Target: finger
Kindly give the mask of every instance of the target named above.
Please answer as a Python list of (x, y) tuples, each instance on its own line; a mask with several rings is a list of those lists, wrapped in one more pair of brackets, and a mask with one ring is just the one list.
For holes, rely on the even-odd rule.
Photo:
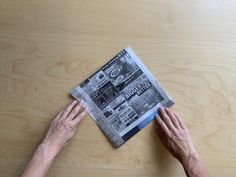
[(182, 119), (178, 114), (174, 112), (175, 113), (173, 113), (177, 120), (179, 124), (182, 129), (186, 130), (187, 128), (184, 123)]
[(175, 128), (173, 124), (170, 119), (170, 118), (167, 114), (164, 108), (162, 107), (160, 107), (160, 114), (161, 112), (160, 117), (161, 117), (163, 121), (170, 130), (175, 130)]
[(160, 129), (157, 129), (156, 131), (162, 143), (165, 144), (165, 141), (167, 140), (167, 136), (168, 137), (171, 135), (165, 132)]
[(56, 121), (60, 119), (63, 113), (63, 110), (61, 110), (56, 116), (53, 120), (54, 121)]
[(79, 101), (75, 100), (73, 101), (66, 107), (65, 108), (63, 114), (62, 113), (62, 118), (66, 118), (71, 111), (78, 102)]
[(78, 103), (77, 104), (74, 108), (73, 108), (69, 114), (67, 119), (72, 120), (78, 115), (83, 105), (83, 100), (82, 100)]
[(178, 130), (180, 127), (179, 123), (177, 119), (174, 115), (172, 111), (171, 111), (167, 108), (165, 108), (167, 115), (169, 116), (172, 123)]
[(167, 134), (169, 134), (169, 130), (165, 123), (163, 121), (158, 114), (157, 116), (156, 114), (155, 118), (157, 125), (157, 131), (161, 131), (158, 129), (160, 129)]
[(86, 107), (83, 111), (74, 118), (72, 122), (72, 125), (76, 126), (77, 125), (85, 118), (88, 113), (88, 108)]

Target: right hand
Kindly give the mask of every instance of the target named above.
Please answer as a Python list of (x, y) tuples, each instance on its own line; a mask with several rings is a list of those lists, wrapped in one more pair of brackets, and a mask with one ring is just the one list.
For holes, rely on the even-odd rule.
[(159, 111), (160, 111), (160, 115), (156, 115), (155, 120), (156, 118), (157, 126), (157, 134), (159, 135), (160, 139), (164, 146), (168, 149), (170, 153), (182, 163), (189, 162), (187, 162), (189, 158), (194, 157), (198, 157), (198, 155), (195, 149), (189, 132), (182, 120), (180, 116), (166, 108), (161, 107)]

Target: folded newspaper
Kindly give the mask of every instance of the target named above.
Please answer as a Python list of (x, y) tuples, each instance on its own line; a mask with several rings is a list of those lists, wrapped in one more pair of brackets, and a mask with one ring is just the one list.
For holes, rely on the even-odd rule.
[(129, 139), (148, 124), (148, 123), (152, 121), (159, 107), (162, 106), (169, 107), (174, 104), (173, 100), (159, 84), (130, 47), (124, 49), (82, 83), (75, 87), (71, 92), (72, 96), (79, 100), (84, 100), (85, 104), (90, 108), (89, 113), (95, 122), (103, 132), (114, 147), (118, 147), (125, 143)]

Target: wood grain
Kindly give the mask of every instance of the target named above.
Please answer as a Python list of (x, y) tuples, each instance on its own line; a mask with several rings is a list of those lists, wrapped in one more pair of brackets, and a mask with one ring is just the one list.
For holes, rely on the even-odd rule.
[[(232, 177), (236, 174), (236, 40), (236, 2), (232, 0), (225, 1), (201, 0), (178, 1), (170, 0), (139, 0), (121, 1), (107, 0), (94, 1), (69, 0), (65, 1), (59, 0), (0, 0), (0, 120), (0, 177), (10, 177), (19, 175), (43, 136), (51, 119), (70, 99), (68, 93), (73, 87), (88, 76), (120, 50), (128, 45), (132, 47), (155, 76), (174, 98), (177, 104), (172, 108), (182, 115), (192, 134), (196, 146), (212, 176), (219, 177), (225, 176)], [(123, 146), (116, 150), (112, 148), (98, 128), (88, 117), (81, 125), (72, 141), (57, 158), (50, 170), (48, 177), (73, 177), (77, 176), (90, 177), (103, 177), (110, 176), (135, 177), (139, 176), (146, 177), (177, 177), (185, 176), (181, 167), (177, 161), (171, 157), (161, 144), (155, 133), (153, 123), (147, 127)]]

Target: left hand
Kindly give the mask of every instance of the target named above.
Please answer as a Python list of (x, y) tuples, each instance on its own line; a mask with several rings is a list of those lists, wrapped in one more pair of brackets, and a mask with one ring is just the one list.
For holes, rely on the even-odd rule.
[(47, 149), (49, 149), (48, 153), (53, 155), (55, 155), (65, 146), (75, 133), (78, 126), (82, 120), (86, 117), (88, 110), (83, 104), (83, 101), (78, 102), (77, 100), (74, 100), (67, 106), (57, 114), (53, 121), (51, 123), (48, 131), (41, 145), (45, 147), (46, 145)]

